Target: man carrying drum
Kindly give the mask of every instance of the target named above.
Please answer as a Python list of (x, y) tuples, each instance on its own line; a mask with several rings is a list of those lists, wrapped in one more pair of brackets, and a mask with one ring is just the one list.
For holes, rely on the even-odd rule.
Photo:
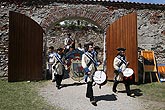
[(118, 92), (116, 89), (118, 84), (119, 84), (120, 81), (124, 81), (122, 82), (124, 83), (127, 95), (128, 96), (129, 96), (133, 97), (134, 95), (132, 92), (131, 94), (130, 87), (131, 82), (128, 80), (123, 80), (123, 76), (124, 78), (123, 73), (125, 69), (126, 69), (129, 64), (129, 62), (127, 62), (125, 54), (125, 50), (127, 49), (123, 48), (118, 48), (118, 50), (117, 48), (118, 52), (117, 56), (114, 58), (113, 64), (114, 70), (115, 68), (114, 75), (114, 82), (113, 86), (112, 91), (116, 93)]
[(90, 98), (90, 102), (94, 105), (96, 106), (96, 102), (93, 95), (93, 86), (92, 88), (93, 84), (92, 86), (93, 82), (93, 75), (97, 69), (96, 68), (97, 64), (96, 57), (93, 53), (93, 42), (91, 42), (86, 45), (87, 51), (88, 52), (85, 52), (82, 56), (82, 60), (81, 64), (82, 62), (82, 66), (84, 69), (85, 73), (88, 77), (87, 84), (86, 97), (89, 98)]

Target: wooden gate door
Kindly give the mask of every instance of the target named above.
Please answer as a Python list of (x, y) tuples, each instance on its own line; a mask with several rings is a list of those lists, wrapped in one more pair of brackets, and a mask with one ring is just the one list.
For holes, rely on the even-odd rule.
[(38, 80), (41, 80), (42, 78), (42, 60), (43, 40), (43, 30), (35, 21), (28, 17), (23, 14), (18, 13), (10, 11), (9, 14), (9, 53), (8, 72), (8, 80), (9, 82), (16, 81)]
[(114, 75), (113, 60), (114, 58), (117, 54), (117, 50), (115, 50), (119, 47), (123, 47), (126, 48), (126, 55), (127, 59), (130, 63), (129, 67), (133, 69), (135, 74), (135, 80), (137, 83), (138, 79), (138, 60), (137, 37), (137, 17), (136, 13), (132, 13), (122, 17), (116, 21), (111, 25), (110, 26), (107, 30), (106, 37), (106, 46), (107, 66), (107, 71), (108, 80), (113, 80)]

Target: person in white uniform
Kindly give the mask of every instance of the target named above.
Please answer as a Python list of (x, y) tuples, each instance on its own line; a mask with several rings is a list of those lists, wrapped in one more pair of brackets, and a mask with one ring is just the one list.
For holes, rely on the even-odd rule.
[[(51, 45), (48, 50), (48, 58), (47, 67), (48, 71), (47, 76), (48, 77), (51, 77), (53, 83), (55, 80), (55, 78), (53, 74), (52, 73), (52, 66), (54, 62), (54, 57), (53, 57), (55, 52), (54, 49), (53, 45), (52, 47)], [(47, 78), (49, 79), (51, 78), (49, 78)]]
[(65, 67), (63, 66), (65, 65), (63, 59), (63, 55), (62, 57), (63, 53), (63, 49), (62, 48), (58, 48), (57, 51), (57, 53), (54, 53), (54, 57), (53, 55), (54, 60), (54, 64), (52, 65), (53, 69), (52, 75), (53, 74), (54, 74), (56, 83), (56, 86), (59, 90), (61, 87), (61, 83), (63, 78), (64, 72)]
[(134, 96), (134, 93), (131, 93), (130, 88), (130, 84), (131, 84), (128, 79), (128, 81), (123, 80), (123, 72), (129, 64), (129, 63), (126, 58), (125, 54), (125, 50), (127, 49), (123, 48), (118, 48), (118, 50), (117, 48), (118, 52), (117, 56), (114, 58), (113, 65), (113, 66), (115, 70), (114, 71), (114, 82), (113, 86), (112, 91), (116, 93), (118, 92), (116, 88), (120, 81), (124, 81), (123, 82), (125, 86), (127, 95), (130, 96)]
[(86, 45), (87, 49), (87, 50), (82, 56), (82, 60), (81, 64), (82, 62), (82, 66), (84, 69), (85, 73), (88, 77), (87, 84), (86, 97), (89, 98), (90, 98), (90, 102), (94, 105), (96, 106), (96, 101), (93, 94), (93, 84), (92, 86), (93, 82), (93, 75), (96, 70), (97, 70), (96, 68), (97, 64), (96, 57), (93, 53), (93, 43), (91, 42)]

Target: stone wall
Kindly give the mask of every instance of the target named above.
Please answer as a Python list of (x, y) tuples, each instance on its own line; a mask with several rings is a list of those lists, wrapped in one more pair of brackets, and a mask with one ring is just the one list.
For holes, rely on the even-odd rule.
[(165, 31), (165, 9), (164, 11), (156, 10), (149, 10), (145, 9), (147, 10), (139, 10), (137, 11), (138, 17), (137, 24), (138, 22), (138, 28), (137, 26), (138, 32), (138, 47), (144, 49), (149, 50), (153, 50), (155, 52), (155, 56), (157, 61), (157, 63), (165, 63)]
[[(152, 10), (146, 9), (140, 10), (136, 10), (128, 9), (130, 10), (124, 9), (112, 9), (114, 10), (109, 10), (110, 14), (109, 18), (112, 19), (108, 22), (112, 23), (113, 22), (120, 17), (127, 14), (128, 13), (133, 12), (137, 12), (137, 19), (138, 41), (138, 47), (141, 49), (153, 50), (155, 53), (156, 59), (158, 63), (165, 63), (165, 14), (165, 10)], [(63, 6), (67, 4), (65, 4), (53, 3), (53, 4), (42, 6), (18, 6), (14, 4), (9, 4), (5, 2), (4, 2), (0, 4), (0, 53), (0, 76), (7, 76), (7, 72), (8, 68), (7, 63), (8, 65), (8, 51), (9, 35), (8, 37), (9, 31), (9, 11), (15, 11), (26, 15), (30, 17), (36, 21), (37, 23), (41, 24), (42, 21), (47, 15), (54, 6)], [(95, 41), (98, 45), (102, 43), (103, 38), (104, 37), (99, 37), (104, 35), (101, 33), (97, 33), (90, 30), (87, 30), (83, 32), (82, 36), (87, 35), (86, 40), (92, 38), (90, 37), (95, 37)], [(52, 34), (54, 35), (52, 37), (49, 32), (45, 35), (47, 36), (49, 40), (48, 45), (51, 45), (52, 41), (54, 43), (59, 44), (59, 41), (53, 39), (59, 38), (59, 36), (63, 37), (65, 33)], [(74, 36), (79, 35), (80, 35), (81, 32), (75, 32), (71, 34)], [(61, 45), (63, 43), (62, 39), (61, 41)], [(100, 39), (101, 38), (101, 40), (96, 40), (96, 39)], [(88, 33), (89, 37), (86, 33)]]

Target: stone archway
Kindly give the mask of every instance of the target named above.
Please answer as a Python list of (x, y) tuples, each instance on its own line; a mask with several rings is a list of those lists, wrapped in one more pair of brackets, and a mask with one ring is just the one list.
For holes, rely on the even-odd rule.
[[(46, 39), (47, 34), (49, 30), (53, 27), (54, 24), (65, 20), (68, 19), (82, 19), (88, 21), (97, 26), (104, 32), (106, 32), (106, 30), (111, 22), (111, 14), (109, 10), (105, 7), (98, 5), (65, 5), (61, 6), (57, 6), (53, 7), (47, 15), (48, 16), (44, 17), (40, 25), (42, 25), (41, 26), (45, 32), (45, 34), (44, 39)], [(47, 44), (44, 44), (45, 54), (47, 50)], [(46, 41), (48, 41), (47, 40), (43, 40)], [(44, 43), (46, 43), (45, 41)]]
[[(104, 34), (104, 39), (106, 36), (108, 28), (109, 30), (110, 23), (111, 25), (113, 21), (115, 21), (121, 17), (119, 16), (114, 19), (111, 18), (115, 15), (119, 13), (113, 13), (106, 8), (106, 7), (99, 5), (63, 5), (61, 6), (54, 6), (47, 15), (48, 16), (44, 17), (41, 23), (41, 26), (45, 32), (45, 35), (52, 26), (53, 28), (54, 23), (60, 22), (67, 19), (79, 18), (86, 19), (96, 25), (103, 30)], [(118, 29), (122, 32), (120, 32), (122, 35), (123, 31), (121, 30), (125, 29), (126, 32), (127, 33), (129, 32), (129, 28), (127, 27), (126, 30), (124, 27), (120, 28), (121, 26), (117, 27), (119, 28), (113, 29), (116, 30)], [(132, 35), (131, 34), (127, 34), (128, 35), (123, 36), (123, 40), (124, 38), (127, 42), (128, 39), (131, 39)], [(136, 40), (133, 47), (132, 45), (132, 49), (135, 48), (134, 50), (136, 50), (137, 45), (136, 44)], [(129, 27), (136, 26), (136, 22), (132, 24), (131, 23)], [(120, 44), (121, 43), (123, 44), (125, 42), (121, 40), (121, 42), (115, 44), (119, 46)], [(125, 21), (120, 22), (126, 27), (129, 23), (125, 24), (124, 23)], [(135, 35), (135, 40), (137, 36), (136, 33), (136, 27), (134, 27)], [(130, 17), (126, 18), (126, 21), (132, 20), (131, 16), (130, 18), (128, 18)], [(137, 63), (135, 67), (134, 66), (136, 73), (137, 71)], [(111, 45), (114, 45), (114, 43), (113, 40), (111, 43), (109, 42)], [(136, 15), (133, 19), (136, 21)], [(128, 53), (130, 54), (133, 52), (132, 50)], [(105, 46), (104, 51), (105, 53), (106, 47), (106, 46)], [(114, 24), (117, 26), (118, 26), (118, 23)], [(115, 36), (110, 36), (115, 38), (117, 37)], [(110, 33), (116, 33), (114, 31)], [(113, 47), (112, 51), (113, 49), (114, 51), (115, 47)], [(111, 72), (107, 73), (109, 74), (113, 73)], [(118, 36), (119, 38), (117, 39), (120, 39), (120, 36)], [(125, 46), (126, 45), (121, 45), (121, 46)], [(131, 59), (133, 62), (132, 56)], [(108, 64), (111, 65), (112, 65), (112, 63)], [(111, 79), (112, 79), (112, 77), (108, 78)], [(110, 37), (109, 33), (108, 36), (109, 37)], [(137, 72), (136, 75), (137, 77)], [(127, 44), (126, 46), (128, 46)]]
[(111, 25), (111, 15), (108, 9), (107, 8), (100, 5), (65, 5), (61, 6), (57, 6), (53, 7), (45, 18), (44, 17), (41, 23), (41, 27), (45, 30), (45, 34), (53, 24), (53, 23), (62, 21), (63, 20), (69, 18), (84, 18), (89, 20), (98, 26), (105, 31), (107, 31), (106, 30), (110, 23)]
[[(119, 18), (121, 16), (114, 17), (116, 19), (112, 19), (114, 18), (112, 17), (119, 13), (113, 13), (110, 11), (105, 7), (98, 5), (63, 5), (59, 6), (54, 6), (49, 9), (50, 10), (47, 15), (43, 18), (42, 19), (42, 23), (41, 21), (40, 25), (44, 31), (45, 35), (44, 35), (45, 37), (49, 29), (51, 29), (54, 25), (54, 24), (62, 21), (68, 19), (76, 18), (80, 18), (85, 19), (91, 22), (96, 25), (103, 30), (105, 37), (105, 33), (108, 35), (107, 38), (116, 38), (116, 35), (114, 34), (114, 37), (109, 35), (107, 32), (114, 33), (116, 33), (116, 29), (117, 31), (118, 29), (122, 32), (119, 33), (123, 33), (122, 29), (126, 29), (125, 31), (129, 31), (129, 30), (131, 26), (130, 26), (126, 28), (124, 24), (124, 26), (125, 27), (121, 28), (122, 27), (118, 25), (118, 22), (114, 24), (119, 28), (117, 28), (111, 29), (114, 31), (109, 31), (109, 26), (112, 22), (113, 21)], [(125, 40), (126, 41), (131, 38), (131, 36), (127, 34), (124, 36), (122, 35)], [(107, 40), (112, 42), (105, 43), (109, 44), (114, 45), (119, 45), (118, 43), (111, 41), (113, 40)], [(46, 42), (44, 37), (41, 37), (44, 39), (42, 43), (45, 45), (43, 46), (46, 47), (45, 42)], [(131, 16), (130, 19), (126, 18), (126, 21), (129, 22), (130, 22)], [(132, 26), (135, 26), (136, 22), (134, 22)], [(30, 26), (31, 25), (26, 23), (26, 26)], [(126, 22), (122, 20), (121, 24)], [(135, 40), (136, 39), (137, 35), (135, 35)], [(121, 41), (120, 39), (121, 43), (123, 43), (122, 39)], [(44, 48), (44, 54), (46, 49)], [(135, 16), (135, 21), (137, 21), (136, 18)], [(22, 32), (23, 32), (26, 30), (24, 29)], [(135, 31), (134, 29), (135, 33), (136, 34), (136, 30)], [(42, 35), (40, 36), (43, 36), (43, 32)], [(42, 53), (41, 50), (40, 53)], [(27, 34), (30, 35), (32, 34)], [(121, 21), (120, 19), (119, 21)], [(127, 33), (129, 32), (125, 32)], [(118, 37), (120, 37), (119, 35)], [(44, 55), (46, 55), (45, 53)], [(135, 47), (136, 49), (136, 46)]]

